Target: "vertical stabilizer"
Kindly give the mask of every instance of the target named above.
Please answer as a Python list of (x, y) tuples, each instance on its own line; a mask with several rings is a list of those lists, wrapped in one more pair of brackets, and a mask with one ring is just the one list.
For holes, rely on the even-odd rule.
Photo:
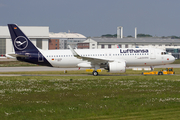
[(34, 51), (38, 52), (38, 50), (34, 45), (20, 29), (17, 25), (13, 24), (8, 24), (8, 26), (10, 33), (11, 37), (15, 52), (17, 53), (18, 52), (27, 51), (25, 52), (30, 51)]
[(44, 56), (41, 52), (41, 50), (36, 47), (29, 39), (20, 29), (16, 24), (8, 24), (9, 31), (11, 36), (13, 47), (14, 45), (15, 55), (14, 55), (17, 59), (17, 60), (31, 63), (36, 64), (47, 66), (53, 66), (50, 63)]

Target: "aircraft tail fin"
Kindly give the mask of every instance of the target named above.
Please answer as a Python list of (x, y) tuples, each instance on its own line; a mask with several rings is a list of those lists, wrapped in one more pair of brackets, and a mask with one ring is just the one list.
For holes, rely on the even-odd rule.
[(38, 49), (34, 45), (29, 39), (21, 30), (16, 24), (8, 24), (8, 26), (11, 37), (15, 52), (17, 53), (18, 52), (27, 51), (25, 52), (30, 51), (34, 51), (38, 52)]
[(42, 53), (42, 51), (35, 46), (29, 39), (21, 30), (17, 25), (13, 24), (8, 24), (9, 31), (11, 36), (13, 46), (14, 46), (15, 53), (11, 54), (9, 54), (12, 58), (16, 58), (17, 60), (31, 63), (36, 64), (47, 66), (51, 66), (52, 68), (52, 66), (48, 60), (46, 59)]

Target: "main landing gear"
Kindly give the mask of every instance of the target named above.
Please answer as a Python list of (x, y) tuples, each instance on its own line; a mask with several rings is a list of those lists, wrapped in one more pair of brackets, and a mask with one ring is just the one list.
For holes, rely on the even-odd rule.
[(93, 76), (98, 76), (98, 72), (97, 71), (100, 67), (100, 65), (99, 64), (95, 64), (94, 67), (94, 71), (92, 72)]
[(94, 76), (98, 76), (98, 72), (97, 71), (93, 71), (92, 73)]

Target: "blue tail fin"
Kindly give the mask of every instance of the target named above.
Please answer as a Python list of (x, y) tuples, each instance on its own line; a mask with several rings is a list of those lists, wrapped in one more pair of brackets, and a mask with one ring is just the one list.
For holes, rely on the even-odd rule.
[(49, 62), (43, 55), (41, 52), (29, 39), (20, 29), (17, 25), (13, 24), (8, 24), (8, 26), (10, 33), (12, 41), (13, 47), (14, 45), (15, 55), (14, 55), (17, 59), (17, 60), (31, 63), (36, 64), (47, 66), (52, 66)]
[(12, 40), (12, 41), (14, 48), (14, 49), (16, 53), (24, 51), (28, 52), (26, 51), (31, 51), (36, 52), (34, 51), (38, 52), (38, 50), (34, 45), (27, 37), (20, 29), (17, 25), (13, 24), (8, 24), (9, 29)]

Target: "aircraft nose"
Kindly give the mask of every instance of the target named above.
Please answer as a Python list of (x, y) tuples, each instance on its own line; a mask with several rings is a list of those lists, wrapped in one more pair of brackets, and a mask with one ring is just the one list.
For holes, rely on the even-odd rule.
[(171, 56), (170, 59), (171, 62), (174, 62), (175, 61), (175, 57), (173, 56)]

